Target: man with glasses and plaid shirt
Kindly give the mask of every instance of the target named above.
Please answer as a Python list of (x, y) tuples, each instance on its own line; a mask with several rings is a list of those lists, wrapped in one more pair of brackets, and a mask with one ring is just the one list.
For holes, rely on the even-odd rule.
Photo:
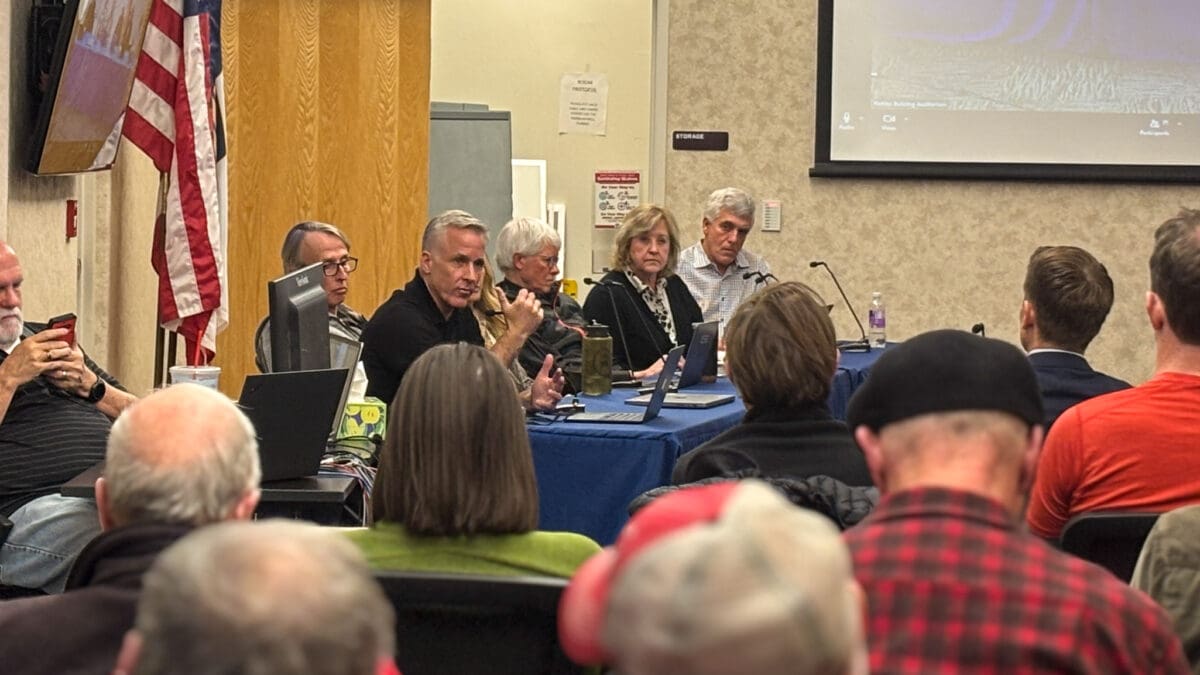
[[(324, 275), (322, 285), (327, 295), (330, 333), (360, 342), (367, 319), (361, 314), (344, 304), (348, 289), (349, 274), (357, 268), (358, 259), (349, 255), (350, 243), (345, 234), (333, 225), (315, 221), (304, 221), (293, 226), (285, 237), (281, 251), (284, 273), (289, 273), (318, 262), (322, 262)], [(256, 364), (262, 372), (271, 372), (270, 325), (267, 317), (260, 325), (256, 333)], [(365, 395), (367, 384), (366, 373), (360, 360), (356, 367), (351, 392), (351, 399), (360, 400)]]

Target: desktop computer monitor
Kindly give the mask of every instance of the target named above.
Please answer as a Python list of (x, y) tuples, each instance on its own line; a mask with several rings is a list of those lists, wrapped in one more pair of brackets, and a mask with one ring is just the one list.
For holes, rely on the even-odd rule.
[(271, 356), (271, 368), (275, 372), (328, 369), (330, 365), (330, 347), (327, 296), (322, 286), (323, 276), (323, 263), (316, 263), (268, 282)]

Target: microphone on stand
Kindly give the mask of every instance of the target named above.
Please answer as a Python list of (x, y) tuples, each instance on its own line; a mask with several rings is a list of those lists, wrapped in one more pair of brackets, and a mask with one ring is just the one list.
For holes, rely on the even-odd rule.
[(841, 295), (853, 317), (860, 331), (861, 336), (860, 340), (854, 341), (850, 341), (838, 346), (845, 351), (864, 351), (869, 352), (871, 349), (865, 329), (847, 296), (843, 288), (831, 268), (824, 261), (818, 260), (809, 263), (810, 268), (820, 267), (824, 267), (830, 276)]
[(971, 331), (974, 334), (980, 335), (982, 337), (986, 337), (985, 326), (983, 322), (979, 322), (972, 326)]
[(770, 273), (765, 273), (754, 270), (745, 272), (742, 276), (743, 280), (755, 279), (755, 285), (764, 284), (769, 279), (778, 283), (779, 281), (777, 277)]
[(620, 318), (618, 308), (611, 288), (615, 286), (622, 286), (619, 283), (610, 281), (596, 280), (586, 276), (583, 280), (585, 284), (592, 286), (602, 286), (609, 289), (608, 296), (617, 326), (617, 330), (620, 335), (620, 341), (623, 354), (626, 360), (626, 366), (629, 370), (631, 379), (632, 379), (633, 367)]

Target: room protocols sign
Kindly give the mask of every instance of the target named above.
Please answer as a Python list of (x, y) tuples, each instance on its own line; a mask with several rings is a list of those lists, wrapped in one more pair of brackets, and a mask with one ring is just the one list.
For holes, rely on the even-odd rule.
[(672, 146), (674, 150), (693, 151), (727, 151), (729, 146), (729, 133), (722, 131), (673, 131)]

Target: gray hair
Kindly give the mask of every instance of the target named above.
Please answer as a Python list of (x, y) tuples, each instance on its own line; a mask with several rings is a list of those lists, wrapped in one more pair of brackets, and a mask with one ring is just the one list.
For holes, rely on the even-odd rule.
[(429, 220), (424, 230), (422, 238), (421, 245), (423, 251), (430, 251), (435, 241), (440, 241), (447, 229), (464, 229), (480, 234), (486, 242), (488, 234), (487, 226), (481, 221), (466, 211), (458, 210), (449, 210), (441, 213)]
[(135, 626), (144, 641), (135, 674), (144, 675), (187, 673), (203, 675), (361, 675), (373, 673), (380, 657), (391, 658), (394, 648), (394, 612), (357, 548), (340, 533), (295, 521), (271, 520), (252, 522), (233, 521), (198, 529), (164, 551), (145, 576)]
[(561, 248), (562, 242), (558, 233), (553, 227), (538, 219), (523, 217), (510, 220), (498, 234), (495, 245), (497, 267), (504, 273), (513, 271), (513, 257), (517, 255), (526, 256), (537, 255), (546, 245), (552, 245), (557, 249)]
[(300, 251), (305, 237), (310, 233), (317, 232), (327, 234), (337, 238), (344, 244), (347, 250), (351, 250), (351, 244), (348, 238), (340, 229), (333, 225), (317, 221), (304, 221), (298, 223), (291, 228), (285, 236), (281, 251), (281, 256), (284, 272), (288, 273), (304, 268), (306, 264), (300, 257)]
[(245, 415), (225, 395), (200, 385), (185, 383), (162, 389), (135, 403), (114, 422), (107, 444), (105, 476), (109, 508), (118, 524), (153, 522), (198, 525), (224, 520), (244, 496), (258, 488), (261, 474), (255, 429)]
[(722, 211), (726, 211), (753, 224), (755, 215), (755, 202), (749, 194), (739, 188), (727, 187), (716, 190), (709, 195), (703, 214), (704, 219), (714, 223)]

